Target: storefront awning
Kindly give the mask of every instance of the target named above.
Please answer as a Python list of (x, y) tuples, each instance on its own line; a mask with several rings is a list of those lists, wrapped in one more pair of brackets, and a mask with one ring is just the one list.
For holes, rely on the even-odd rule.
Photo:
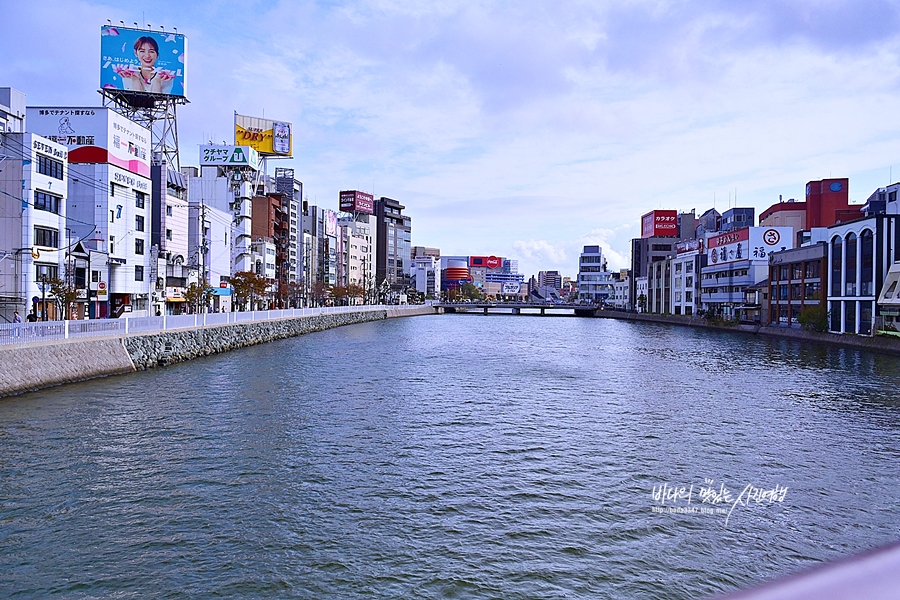
[(171, 298), (166, 298), (166, 302), (171, 302), (176, 303), (183, 302), (187, 302), (186, 298), (180, 297), (169, 297)]

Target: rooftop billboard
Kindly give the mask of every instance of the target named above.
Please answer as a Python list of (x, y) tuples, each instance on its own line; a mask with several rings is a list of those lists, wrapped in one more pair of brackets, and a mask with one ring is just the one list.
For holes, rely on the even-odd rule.
[(493, 256), (473, 256), (469, 257), (469, 267), (479, 267), (491, 269), (495, 269), (502, 266), (502, 258), (499, 257)]
[(374, 201), (373, 196), (364, 192), (350, 190), (350, 191), (340, 191), (340, 210), (348, 212), (355, 211), (370, 214), (374, 214)]
[(249, 145), (263, 155), (292, 156), (292, 143), (291, 122), (277, 121), (235, 114), (235, 145)]
[(182, 97), (186, 95), (185, 79), (186, 59), (186, 37), (179, 34), (110, 26), (101, 27), (101, 49), (100, 88)]
[(677, 210), (654, 210), (642, 216), (642, 238), (655, 237), (677, 237), (678, 233), (677, 220)]
[(150, 177), (150, 152), (151, 136), (149, 130), (108, 108), (102, 107), (28, 107), (26, 114), (28, 129), (69, 148), (69, 163), (108, 163), (145, 177)]

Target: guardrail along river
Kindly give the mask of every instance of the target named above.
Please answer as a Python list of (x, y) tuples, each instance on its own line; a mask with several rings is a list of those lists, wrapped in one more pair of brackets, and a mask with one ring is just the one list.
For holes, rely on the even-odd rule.
[(288, 339), (155, 370), (56, 388), (0, 401), (0, 597), (20, 597), (527, 598), (694, 598), (731, 591), (887, 543), (898, 536), (897, 498), (900, 494), (900, 359), (855, 351), (694, 329), (600, 319), (532, 319), (443, 315), (366, 323)]

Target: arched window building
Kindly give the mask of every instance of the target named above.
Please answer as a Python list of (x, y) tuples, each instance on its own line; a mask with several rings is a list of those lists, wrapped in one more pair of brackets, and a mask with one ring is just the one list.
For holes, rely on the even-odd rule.
[(895, 261), (900, 261), (900, 214), (878, 214), (828, 228), (828, 253), (829, 275), (828, 311), (829, 328), (830, 332), (872, 335), (875, 320), (879, 313), (877, 306), (878, 296), (890, 268)]

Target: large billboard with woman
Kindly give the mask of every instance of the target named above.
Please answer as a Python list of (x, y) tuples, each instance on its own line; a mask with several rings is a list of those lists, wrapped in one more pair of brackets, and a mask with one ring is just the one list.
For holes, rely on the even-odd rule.
[(182, 97), (186, 95), (185, 79), (186, 65), (186, 37), (179, 34), (110, 26), (101, 27), (101, 88)]

